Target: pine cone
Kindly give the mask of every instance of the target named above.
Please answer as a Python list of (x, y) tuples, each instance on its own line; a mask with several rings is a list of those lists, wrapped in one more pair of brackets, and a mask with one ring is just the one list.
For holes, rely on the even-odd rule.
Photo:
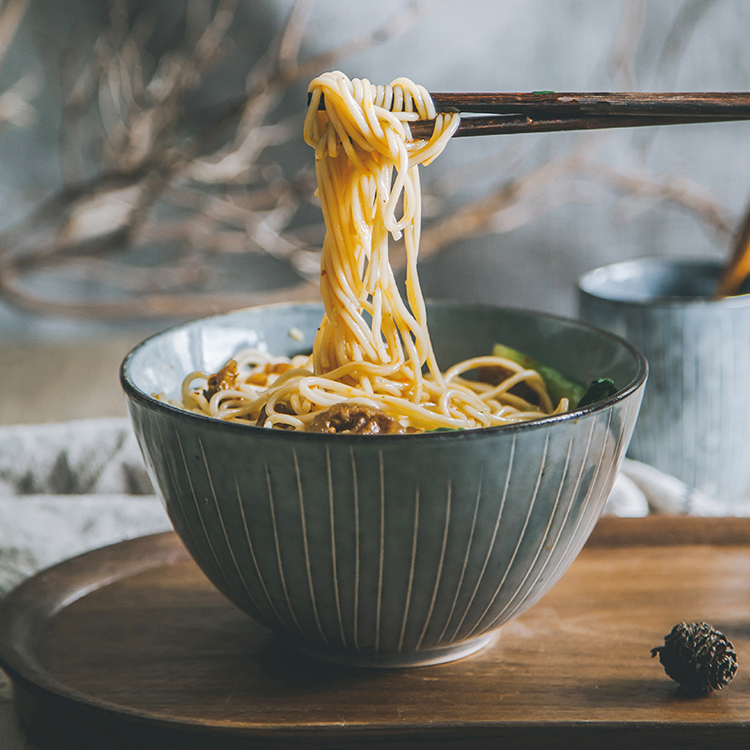
[(724, 635), (706, 623), (680, 623), (666, 636), (664, 645), (651, 650), (652, 658), (658, 655), (667, 675), (679, 683), (688, 693), (704, 695), (716, 689), (721, 689), (731, 681), (737, 670), (737, 656), (732, 645)]

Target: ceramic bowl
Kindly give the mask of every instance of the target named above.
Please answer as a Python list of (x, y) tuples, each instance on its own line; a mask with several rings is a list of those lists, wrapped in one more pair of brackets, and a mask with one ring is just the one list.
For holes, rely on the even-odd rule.
[(238, 350), (250, 346), (288, 355), (310, 350), (323, 308), (315, 303), (258, 307), (191, 323), (154, 336), (135, 348), (123, 362), (121, 376), (133, 424), (149, 470), (178, 534), (204, 573), (231, 601), (274, 631), (291, 647), (322, 658), (353, 665), (394, 667), (438, 663), (459, 658), (482, 648), (502, 624), (531, 606), (561, 577), (588, 538), (610, 491), (636, 421), (646, 376), (646, 361), (626, 342), (582, 323), (536, 313), (474, 305), (441, 304), (428, 307), (431, 334), (440, 366), (490, 351), (496, 341), (515, 347), (585, 384), (595, 377), (612, 377), (620, 388), (612, 398), (570, 413), (510, 427), (426, 434), (381, 436), (305, 434), (227, 423), (183, 411), (151, 397), (156, 391), (176, 396), (183, 376), (196, 369), (214, 371)]
[(650, 374), (640, 418), (633, 437), (629, 455), (678, 478), (710, 497), (716, 515), (746, 514), (750, 493), (750, 462), (746, 459), (750, 444), (750, 390), (747, 385), (750, 362), (750, 285), (746, 284), (739, 295), (720, 299), (713, 296), (725, 264), (719, 259), (644, 258), (606, 266), (589, 272), (579, 280), (579, 311), (584, 320), (607, 329), (631, 341), (649, 360)]

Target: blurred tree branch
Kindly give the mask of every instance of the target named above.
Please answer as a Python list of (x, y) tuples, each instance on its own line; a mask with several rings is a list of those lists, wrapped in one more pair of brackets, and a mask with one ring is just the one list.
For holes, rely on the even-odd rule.
[[(195, 0), (189, 6), (185, 49), (164, 53), (149, 70), (144, 48), (154, 26), (142, 15), (129, 25), (126, 2), (113, 2), (109, 22), (88, 56), (69, 48), (61, 72), (64, 94), (62, 146), (63, 173), (70, 182), (19, 225), (0, 236), (0, 291), (11, 301), (40, 312), (76, 315), (189, 315), (272, 299), (314, 295), (315, 262), (310, 258), (318, 250), (303, 239), (304, 233), (287, 231), (301, 204), (311, 200), (314, 184), (304, 171), (290, 177), (262, 160), (269, 149), (287, 142), (299, 133), (299, 118), (274, 120), (274, 108), (290, 83), (306, 79), (348, 54), (382, 42), (411, 28), (436, 2), (418, 2), (387, 21), (382, 27), (308, 59), (299, 60), (310, 3), (302, 0), (296, 4), (282, 33), (248, 76), (245, 94), (219, 108), (212, 120), (189, 133), (187, 101), (224, 56), (237, 5), (236, 0), (221, 0), (210, 16), (192, 27), (201, 29), (189, 45), (191, 24), (205, 4)], [(86, 301), (54, 300), (35, 292), (25, 283), (29, 276), (50, 269), (80, 272), (86, 278), (107, 276), (103, 269), (115, 266), (82, 262), (122, 252), (127, 247), (167, 240), (190, 251), (159, 266), (157, 274), (126, 272), (133, 298)], [(204, 262), (203, 273), (185, 273), (185, 267), (219, 254), (241, 250), (268, 254), (288, 265), (300, 279), (299, 287), (252, 294), (218, 294), (189, 289), (212, 275), (210, 262)], [(193, 204), (176, 219), (163, 220), (159, 214), (164, 207), (184, 208), (188, 194)], [(161, 287), (171, 272), (175, 281), (165, 285), (180, 292), (171, 295), (155, 288), (157, 278)], [(94, 175), (86, 178), (86, 155), (95, 166)], [(75, 59), (83, 57), (83, 63), (74, 70)]]
[[(214, 6), (195, 0), (187, 5), (183, 43), (152, 59), (147, 51), (156, 20), (145, 12), (133, 18), (126, 0), (113, 1), (108, 24), (95, 41), (74, 35), (62, 58), (60, 72), (63, 100), (61, 143), (62, 188), (20, 223), (0, 236), (0, 294), (10, 302), (41, 313), (88, 317), (191, 317), (269, 301), (311, 298), (317, 295), (318, 253), (322, 232), (316, 220), (305, 219), (305, 209), (313, 202), (314, 178), (309, 168), (281, 166), (274, 150), (300, 137), (302, 114), (280, 115), (279, 103), (300, 84), (346, 57), (405, 33), (442, 1), (413, 2), (377, 29), (307, 58), (302, 50), (313, 0), (298, 0), (282, 30), (247, 75), (245, 89), (196, 123), (191, 98), (230, 60), (238, 0), (221, 0)], [(638, 199), (640, 206), (666, 201), (683, 207), (719, 234), (728, 234), (732, 221), (719, 206), (688, 181), (607, 167), (592, 156), (592, 140), (585, 136), (556, 158), (517, 163), (511, 175), (479, 198), (460, 202), (455, 188), (439, 190), (426, 185), (426, 202), (439, 206), (423, 230), (423, 255), (432, 256), (457, 240), (481, 234), (504, 232), (530, 222), (560, 203), (581, 199), (583, 178), (604, 194), (608, 191)], [(221, 264), (243, 254), (268, 256), (289, 270), (290, 285), (247, 293), (225, 285)], [(644, 22), (644, 3), (626, 4), (612, 50), (612, 76), (632, 82), (633, 60)], [(0, 96), (0, 123), (29, 124), (33, 86), (23, 77)], [(26, 7), (26, 0), (10, 0), (0, 7), (0, 67)], [(103, 291), (96, 297), (62, 296), (35, 282), (47, 274), (75, 285), (84, 281)]]
[[(37, 92), (37, 83), (31, 75), (20, 77), (10, 88), (0, 93), (0, 135), (7, 124), (23, 127), (33, 123), (35, 112), (30, 102), (34, 99)], [(14, 38), (28, 6), (28, 0), (7, 0), (7, 2), (0, 1), (0, 73), (10, 46)]]

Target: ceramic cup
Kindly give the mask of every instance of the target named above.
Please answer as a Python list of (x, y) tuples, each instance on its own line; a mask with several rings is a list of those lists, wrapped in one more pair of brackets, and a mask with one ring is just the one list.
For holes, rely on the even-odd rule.
[(628, 339), (649, 361), (650, 374), (641, 412), (628, 455), (675, 476), (714, 499), (718, 514), (734, 515), (750, 495), (750, 293), (718, 300), (712, 297), (722, 269), (720, 261), (666, 258), (648, 258), (608, 265), (587, 273), (579, 281), (579, 312), (582, 319)]
[(337, 435), (291, 432), (225, 422), (181, 410), (153, 397), (154, 392), (177, 396), (183, 376), (195, 370), (214, 371), (239, 350), (252, 345), (282, 356), (309, 350), (323, 315), (323, 306), (298, 304), (256, 308), (191, 323), (153, 337), (135, 349), (123, 363), (122, 378), (135, 430), (152, 477), (178, 534), (209, 579), (233, 602), (273, 630), (291, 647), (323, 658), (354, 665), (387, 667), (432, 664), (464, 657), (487, 644), (498, 627), (533, 604), (561, 577), (585, 542), (605, 503), (632, 433), (646, 376), (645, 360), (625, 341), (579, 322), (536, 313), (474, 305), (446, 304), (428, 306), (431, 336), (441, 367), (490, 351), (496, 341), (508, 344), (584, 383), (601, 376), (613, 377), (621, 388), (612, 397), (569, 413), (507, 427), (407, 435)]

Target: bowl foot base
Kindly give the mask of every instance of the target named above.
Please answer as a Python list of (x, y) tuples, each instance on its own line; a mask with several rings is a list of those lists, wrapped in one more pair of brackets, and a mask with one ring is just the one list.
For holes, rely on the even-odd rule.
[(447, 646), (413, 652), (385, 652), (361, 651), (315, 643), (283, 634), (278, 635), (280, 642), (290, 648), (307, 656), (342, 665), (367, 668), (402, 668), (437, 665), (461, 659), (477, 652), (486, 646), (497, 637), (497, 632), (491, 632), (469, 640)]

